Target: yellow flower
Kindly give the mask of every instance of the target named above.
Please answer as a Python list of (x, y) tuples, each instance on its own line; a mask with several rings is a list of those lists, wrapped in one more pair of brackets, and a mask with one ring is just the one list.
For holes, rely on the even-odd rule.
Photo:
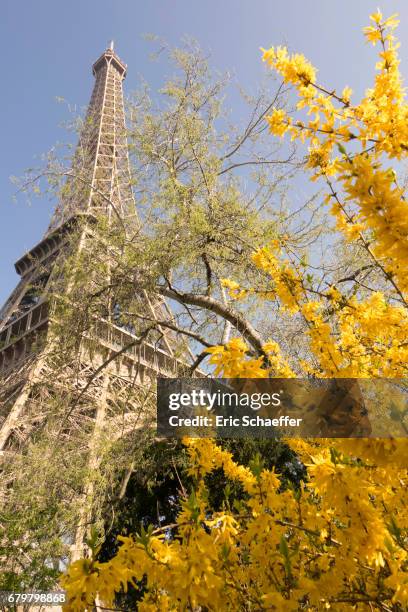
[(380, 24), (383, 18), (383, 17), (382, 13), (378, 10), (377, 12), (370, 15), (370, 19), (374, 21), (377, 25)]
[(341, 96), (344, 102), (349, 103), (353, 92), (351, 88), (347, 86), (343, 89)]
[(374, 45), (379, 41), (381, 40), (381, 33), (378, 29), (377, 27), (371, 26), (366, 26), (363, 31), (366, 37), (367, 41), (372, 43)]
[(287, 131), (291, 123), (291, 118), (287, 115), (285, 111), (281, 109), (274, 109), (271, 115), (267, 115), (266, 119), (269, 125), (270, 132), (275, 135), (282, 137)]

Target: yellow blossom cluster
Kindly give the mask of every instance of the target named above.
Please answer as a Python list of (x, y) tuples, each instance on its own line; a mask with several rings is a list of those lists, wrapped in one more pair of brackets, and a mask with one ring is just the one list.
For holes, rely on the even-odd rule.
[[(137, 537), (120, 537), (121, 546), (113, 560), (103, 563), (90, 559), (82, 559), (72, 564), (61, 582), (68, 595), (67, 610), (80, 611), (91, 608), (96, 599), (105, 607), (113, 607), (115, 592), (138, 584), (145, 577), (145, 594), (137, 609), (141, 611), (171, 611), (204, 608), (209, 611), (246, 610), (249, 601), (255, 610), (337, 610), (363, 609), (360, 601), (393, 603), (405, 606), (408, 602), (408, 581), (405, 569), (408, 559), (404, 536), (408, 527), (404, 485), (401, 481), (401, 468), (404, 464), (407, 447), (390, 440), (373, 440), (370, 447), (361, 442), (339, 441), (332, 446), (303, 441), (294, 442), (294, 446), (308, 467), (310, 481), (296, 490), (281, 490), (278, 476), (255, 462), (250, 468), (237, 464), (228, 451), (222, 449), (210, 439), (185, 440), (190, 456), (190, 472), (196, 483), (195, 493), (183, 501), (173, 538), (166, 537), (162, 529), (144, 531)], [(215, 513), (209, 506), (204, 476), (221, 467), (228, 478), (241, 484), (247, 497), (233, 507)]]
[[(303, 56), (289, 54), (282, 48), (263, 50), (263, 60), (283, 77), (284, 81), (296, 88), (299, 99), (297, 106), (299, 111), (304, 110), (305, 116), (296, 121), (281, 109), (274, 109), (267, 119), (272, 133), (281, 137), (288, 131), (292, 138), (309, 142), (308, 165), (313, 171), (312, 180), (323, 176), (331, 187), (330, 198), (334, 199), (332, 211), (337, 218), (337, 226), (352, 240), (359, 239), (374, 259), (382, 265), (387, 273), (396, 275), (394, 281), (402, 294), (407, 292), (408, 265), (407, 248), (408, 222), (408, 205), (402, 188), (397, 185), (395, 171), (381, 168), (384, 157), (399, 160), (405, 157), (408, 149), (408, 104), (399, 69), (398, 48), (394, 33), (398, 23), (395, 15), (386, 19), (378, 12), (370, 16), (373, 24), (364, 29), (368, 42), (381, 45), (374, 84), (358, 104), (351, 104), (351, 90), (347, 86), (340, 95), (331, 88), (327, 89), (317, 82), (315, 70)], [(338, 185), (333, 186), (332, 181), (337, 181)]]
[(210, 360), (210, 364), (215, 366), (215, 375), (221, 374), (227, 378), (267, 378), (272, 374), (277, 377), (288, 378), (294, 377), (295, 375), (282, 354), (279, 345), (275, 341), (270, 340), (263, 345), (264, 355), (256, 358), (248, 358), (249, 349), (243, 340), (239, 338), (234, 338), (225, 344), (209, 348), (207, 352), (211, 354)]
[[(358, 228), (359, 233), (364, 230), (375, 239), (371, 250), (373, 254), (379, 261), (383, 261), (385, 266), (393, 275), (398, 286), (403, 294), (408, 293), (408, 207), (404, 198), (404, 190), (397, 185), (395, 173), (391, 170), (384, 170), (367, 155), (359, 155), (350, 160), (346, 159), (338, 164), (341, 173), (339, 177), (342, 182), (345, 195), (344, 202), (358, 202), (359, 213), (351, 224), (347, 218), (349, 228)], [(338, 217), (344, 218), (343, 210)]]
[(306, 89), (316, 80), (316, 70), (308, 60), (301, 54), (294, 54), (290, 57), (286, 48), (280, 46), (275, 49), (273, 47), (268, 50), (262, 49), (263, 53), (263, 59), (271, 65), (273, 65), (277, 71), (281, 73), (285, 81)]
[[(273, 284), (278, 279), (277, 294), (284, 310), (290, 310), (291, 316), (302, 316), (307, 326), (306, 333), (314, 360), (307, 363), (303, 362), (297, 364), (297, 372), (321, 378), (328, 377), (345, 378), (406, 377), (408, 368), (408, 344), (407, 339), (408, 311), (405, 307), (389, 303), (382, 292), (373, 292), (368, 299), (359, 300), (355, 297), (345, 298), (336, 287), (330, 287), (321, 300), (309, 300), (306, 291), (302, 289), (296, 273), (285, 264), (285, 276), (281, 277), (272, 248), (264, 247), (254, 256), (255, 263), (271, 277)], [(243, 339), (235, 338), (226, 344), (208, 349), (211, 354), (210, 363), (216, 366), (215, 374), (231, 378), (248, 377), (262, 378), (271, 376), (280, 377), (294, 377), (293, 370), (282, 355), (278, 343), (270, 341), (264, 345), (264, 356), (254, 358), (248, 355), (249, 350)], [(331, 315), (327, 313), (329, 303)]]
[(275, 294), (280, 301), (283, 307), (290, 312), (295, 312), (298, 308), (297, 304), (303, 292), (301, 279), (291, 265), (286, 261), (282, 261), (279, 257), (281, 249), (275, 240), (272, 244), (273, 248), (269, 248), (265, 247), (258, 250), (252, 256), (253, 261), (257, 267), (267, 273), (271, 279), (273, 284), (272, 288), (268, 293), (270, 296)]
[(319, 369), (309, 368), (309, 372), (317, 376), (369, 378), (376, 377), (406, 377), (408, 358), (408, 348), (406, 341), (408, 322), (408, 314), (405, 308), (388, 304), (381, 292), (375, 292), (367, 300), (359, 301), (355, 298), (347, 300), (332, 300), (337, 316), (333, 323), (326, 322), (322, 313), (323, 304), (314, 302), (306, 302), (300, 310), (310, 325), (308, 333), (311, 340), (311, 348), (319, 363)]
[(231, 298), (235, 300), (239, 300), (247, 296), (249, 292), (246, 290), (241, 288), (239, 284), (235, 281), (228, 279), (221, 279), (222, 286), (228, 290), (228, 294)]
[(215, 365), (215, 375), (223, 374), (225, 378), (260, 378), (267, 377), (268, 373), (264, 366), (264, 357), (262, 356), (255, 359), (245, 359), (248, 352), (248, 348), (244, 341), (240, 338), (234, 338), (226, 344), (209, 348), (207, 352), (211, 354), (210, 363)]

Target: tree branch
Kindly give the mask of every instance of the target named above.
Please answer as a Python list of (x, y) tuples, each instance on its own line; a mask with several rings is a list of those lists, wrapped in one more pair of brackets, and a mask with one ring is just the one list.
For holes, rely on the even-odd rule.
[(263, 341), (260, 335), (252, 325), (246, 320), (244, 316), (216, 299), (209, 296), (192, 294), (188, 292), (184, 293), (179, 292), (172, 288), (168, 288), (159, 286), (156, 291), (163, 296), (174, 300), (181, 304), (187, 304), (200, 307), (210, 311), (221, 317), (225, 320), (230, 322), (250, 345), (258, 356), (265, 356), (263, 349)]

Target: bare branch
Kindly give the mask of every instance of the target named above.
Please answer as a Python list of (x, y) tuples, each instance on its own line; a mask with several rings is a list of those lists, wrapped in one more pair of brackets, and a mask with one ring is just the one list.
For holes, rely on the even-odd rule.
[(204, 295), (198, 295), (188, 292), (182, 293), (170, 288), (159, 286), (156, 291), (165, 297), (172, 299), (182, 304), (186, 304), (201, 307), (212, 312), (221, 317), (225, 320), (230, 322), (235, 328), (251, 346), (257, 355), (265, 355), (263, 349), (263, 340), (256, 330), (244, 316), (218, 300), (212, 297)]

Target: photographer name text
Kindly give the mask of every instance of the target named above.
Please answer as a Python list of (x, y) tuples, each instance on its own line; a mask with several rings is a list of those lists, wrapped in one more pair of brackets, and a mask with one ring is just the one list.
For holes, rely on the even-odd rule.
[(287, 415), (282, 415), (276, 418), (264, 418), (259, 415), (253, 416), (245, 415), (241, 417), (217, 415), (199, 415), (192, 417), (180, 417), (177, 415), (171, 415), (169, 418), (169, 425), (172, 427), (258, 427), (299, 427), (302, 420), (301, 418), (294, 418)]

